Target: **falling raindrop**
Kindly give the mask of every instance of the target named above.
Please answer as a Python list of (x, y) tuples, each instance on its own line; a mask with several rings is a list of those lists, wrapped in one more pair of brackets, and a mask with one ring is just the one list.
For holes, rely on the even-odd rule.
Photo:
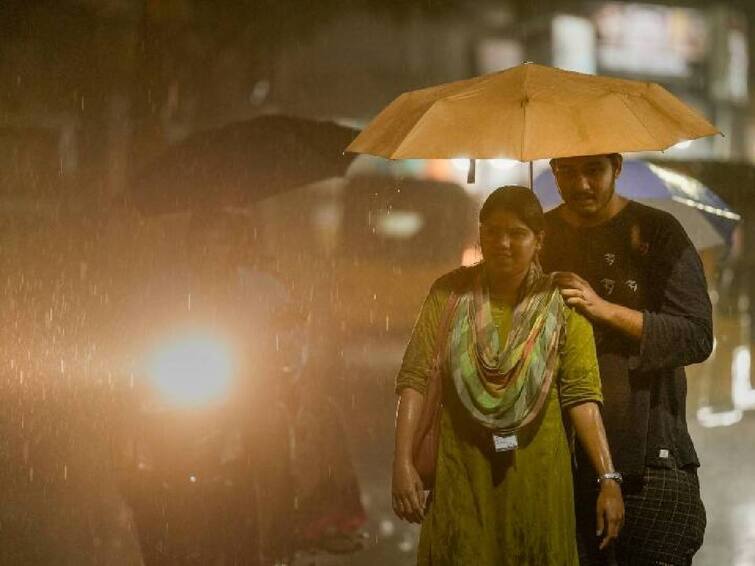
[(412, 540), (408, 539), (403, 539), (398, 545), (399, 550), (402, 552), (407, 553), (412, 552), (414, 548), (414, 544)]
[(385, 538), (392, 537), (396, 531), (396, 527), (394, 521), (390, 519), (384, 519), (380, 521), (379, 528), (380, 535)]

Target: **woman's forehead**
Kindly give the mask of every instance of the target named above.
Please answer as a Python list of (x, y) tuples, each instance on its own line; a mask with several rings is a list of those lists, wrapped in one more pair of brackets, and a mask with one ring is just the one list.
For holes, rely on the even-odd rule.
[(512, 227), (517, 226), (522, 226), (527, 227), (526, 223), (522, 220), (518, 214), (506, 208), (499, 208), (490, 212), (482, 223), (480, 224), (486, 226), (508, 226)]

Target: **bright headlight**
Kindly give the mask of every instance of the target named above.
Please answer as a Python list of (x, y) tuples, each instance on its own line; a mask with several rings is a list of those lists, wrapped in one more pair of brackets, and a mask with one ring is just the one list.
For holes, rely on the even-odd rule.
[(191, 407), (222, 400), (229, 394), (234, 371), (234, 364), (232, 352), (224, 343), (213, 336), (198, 333), (180, 337), (166, 344), (149, 357), (147, 369), (149, 377), (164, 401), (182, 407)]

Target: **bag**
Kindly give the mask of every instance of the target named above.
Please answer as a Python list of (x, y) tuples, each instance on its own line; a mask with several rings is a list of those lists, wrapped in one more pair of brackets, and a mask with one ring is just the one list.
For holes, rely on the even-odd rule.
[(441, 373), (444, 355), (446, 351), (450, 322), (459, 297), (452, 291), (449, 297), (439, 329), (439, 333), (436, 342), (430, 374), (427, 383), (422, 410), (414, 437), (413, 448), (413, 464), (423, 483), (425, 489), (430, 489), (434, 483), (440, 435), (440, 421), (442, 405), (442, 377)]

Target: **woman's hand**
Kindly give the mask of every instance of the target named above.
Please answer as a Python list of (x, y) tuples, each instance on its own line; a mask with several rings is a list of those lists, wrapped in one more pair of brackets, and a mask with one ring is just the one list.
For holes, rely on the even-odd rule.
[(612, 480), (603, 480), (600, 485), (600, 492), (597, 500), (596, 509), (596, 521), (597, 529), (596, 536), (603, 536), (600, 546), (601, 551), (605, 548), (618, 537), (620, 531), (624, 523), (624, 505), (620, 487), (618, 483)]
[[(585, 402), (573, 406), (568, 409), (568, 413), (574, 426), (577, 436), (590, 459), (597, 476), (601, 476), (615, 471), (609, 450), (604, 427), (597, 403), (593, 402)], [(596, 536), (603, 536), (600, 546), (601, 551), (617, 538), (624, 521), (624, 505), (619, 483), (610, 479), (604, 479), (600, 484), (600, 493), (597, 500), (596, 509)]]
[(403, 459), (394, 461), (393, 471), (392, 492), (393, 509), (397, 516), (403, 520), (418, 524), (422, 522), (424, 516), (425, 496), (423, 484), (413, 464), (410, 460)]

